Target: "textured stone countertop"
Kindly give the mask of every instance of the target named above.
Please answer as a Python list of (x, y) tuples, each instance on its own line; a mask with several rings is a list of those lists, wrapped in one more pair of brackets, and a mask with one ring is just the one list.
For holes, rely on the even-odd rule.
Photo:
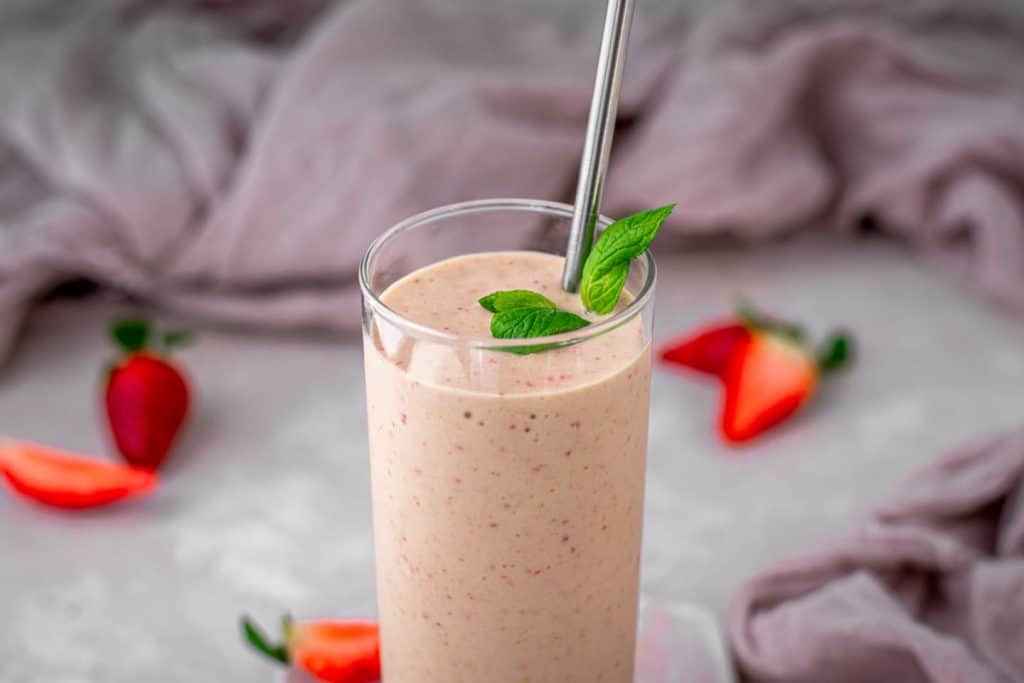
[[(278, 675), (239, 644), (237, 617), (246, 610), (267, 622), (287, 609), (302, 617), (373, 613), (374, 607), (368, 473), (359, 340), (307, 340), (209, 330), (182, 356), (198, 382), (198, 409), (157, 494), (151, 499), (91, 514), (59, 515), (0, 492), (0, 679), (5, 683), (270, 682)], [(847, 244), (802, 241), (754, 250), (727, 250), (662, 257), (657, 316), (660, 339), (724, 309), (740, 290), (779, 310), (824, 326), (843, 321), (857, 330), (861, 345), (859, 368), (833, 385), (815, 407), (785, 428), (740, 452), (723, 447), (714, 439), (715, 389), (661, 370), (654, 381), (642, 591), (655, 602), (696, 601), (722, 614), (735, 587), (754, 572), (835, 536), (894, 488), (905, 474), (967, 440), (1021, 425), (1024, 417), (1024, 326), (927, 268), (897, 245), (878, 242)], [(101, 453), (106, 451), (95, 398), (99, 367), (105, 355), (104, 326), (116, 305), (94, 301), (52, 304), (34, 317), (17, 357), (0, 382), (0, 433)]]

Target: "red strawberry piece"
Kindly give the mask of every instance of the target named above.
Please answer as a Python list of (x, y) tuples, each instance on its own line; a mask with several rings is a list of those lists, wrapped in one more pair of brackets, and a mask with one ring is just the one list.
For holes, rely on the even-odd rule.
[(80, 509), (104, 506), (124, 499), (145, 494), (157, 484), (157, 475), (147, 470), (90, 459), (45, 446), (13, 440), (0, 440), (0, 470), (12, 489), (42, 504), (63, 509)]
[(333, 683), (368, 683), (380, 680), (379, 629), (376, 623), (365, 621), (321, 621), (295, 625), (289, 647), (293, 663), (319, 679)]
[(732, 355), (751, 336), (748, 327), (734, 319), (703, 327), (671, 342), (663, 348), (660, 355), (663, 361), (703, 373), (722, 378), (728, 366), (728, 362)]
[(744, 314), (747, 326), (751, 329), (750, 337), (734, 354), (728, 364), (724, 379), (725, 392), (721, 420), (721, 430), (724, 437), (731, 442), (744, 442), (782, 422), (806, 404), (816, 391), (822, 375), (841, 367), (850, 357), (852, 340), (843, 333), (834, 333), (816, 358), (804, 339), (804, 331), (797, 326), (762, 316), (749, 308)]
[(254, 648), (273, 660), (298, 667), (320, 680), (329, 683), (373, 683), (381, 679), (379, 627), (376, 622), (365, 620), (331, 620), (294, 622), (287, 616), (283, 619), (284, 643), (272, 645), (261, 630), (247, 616), (242, 619), (243, 632), (246, 639)]
[[(105, 395), (105, 404), (110, 430), (118, 450), (128, 462), (141, 467), (156, 469), (164, 462), (187, 416), (190, 402), (189, 388), (179, 369), (168, 360), (149, 348), (150, 330), (146, 321), (130, 320), (115, 324), (112, 335), (126, 353), (108, 374)], [(183, 339), (180, 333), (164, 335), (165, 346), (171, 346)]]
[(730, 441), (739, 442), (747, 440), (787, 418), (810, 398), (818, 383), (818, 372), (813, 360), (799, 347), (787, 341), (759, 332), (751, 338), (738, 353), (730, 365), (725, 381), (725, 395), (721, 421), (722, 434)]

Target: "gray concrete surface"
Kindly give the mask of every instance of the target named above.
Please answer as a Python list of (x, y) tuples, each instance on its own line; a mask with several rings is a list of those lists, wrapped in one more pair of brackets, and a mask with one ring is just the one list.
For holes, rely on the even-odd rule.
[[(198, 386), (199, 406), (154, 498), (96, 513), (71, 515), (44, 510), (0, 491), (0, 680), (5, 683), (270, 682), (280, 676), (241, 646), (236, 626), (242, 611), (270, 621), (287, 609), (302, 617), (373, 614), (372, 546), (360, 350), (357, 341), (307, 340), (207, 330), (199, 344), (182, 354)], [(859, 367), (827, 390), (816, 407), (770, 437), (738, 452), (720, 445), (714, 436), (715, 389), (662, 370), (654, 379), (643, 591), (654, 602), (694, 601), (721, 614), (737, 585), (755, 572), (840, 533), (868, 508), (890, 493), (904, 475), (964, 441), (1024, 424), (1024, 326), (925, 267), (898, 246), (884, 243), (837, 244), (818, 241), (663, 257), (658, 308), (658, 335), (664, 337), (726, 308), (733, 294), (741, 292), (823, 327), (842, 321), (856, 329), (862, 346)], [(106, 351), (103, 329), (117, 305), (92, 301), (52, 304), (35, 316), (19, 353), (0, 381), (0, 433), (97, 453), (109, 453), (98, 417), (98, 376)]]

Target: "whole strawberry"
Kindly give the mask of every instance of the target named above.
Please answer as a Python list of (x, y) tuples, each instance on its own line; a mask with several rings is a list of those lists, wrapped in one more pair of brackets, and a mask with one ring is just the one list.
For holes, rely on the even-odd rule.
[(122, 353), (112, 366), (106, 378), (105, 405), (110, 430), (119, 452), (132, 465), (155, 470), (162, 465), (187, 417), (190, 401), (189, 387), (181, 372), (165, 357), (169, 351), (187, 341), (187, 334), (174, 331), (161, 336), (158, 347), (153, 344), (154, 334), (148, 321), (140, 319), (126, 319), (114, 322), (110, 334)]

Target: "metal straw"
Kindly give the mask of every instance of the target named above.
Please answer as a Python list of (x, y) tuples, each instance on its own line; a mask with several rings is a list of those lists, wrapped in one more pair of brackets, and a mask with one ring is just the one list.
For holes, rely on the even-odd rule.
[(562, 284), (564, 291), (577, 292), (583, 267), (592, 246), (596, 222), (599, 215), (605, 179), (612, 142), (634, 4), (634, 0), (609, 0), (584, 146), (582, 155), (570, 235), (566, 251), (566, 261)]

